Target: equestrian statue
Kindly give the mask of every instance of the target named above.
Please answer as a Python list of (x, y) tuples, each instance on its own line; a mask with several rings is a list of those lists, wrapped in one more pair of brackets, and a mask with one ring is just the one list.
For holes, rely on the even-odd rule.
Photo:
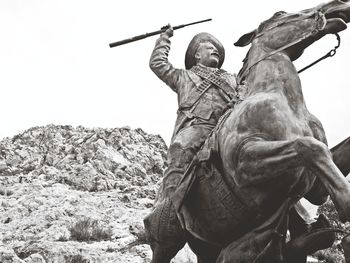
[[(329, 150), (324, 130), (320, 121), (308, 111), (303, 96), (300, 78), (293, 63), (307, 47), (327, 34), (335, 34), (346, 29), (350, 19), (350, 0), (334, 0), (328, 3), (295, 13), (278, 12), (260, 24), (258, 28), (244, 35), (236, 42), (236, 46), (250, 46), (242, 67), (237, 77), (220, 69), (224, 56), (224, 50), (220, 42), (210, 34), (204, 33), (198, 34), (191, 42), (186, 54), (186, 69), (176, 69), (167, 61), (172, 33), (170, 25), (157, 41), (151, 57), (150, 66), (157, 75), (178, 94), (179, 108), (176, 129), (169, 150), (170, 163), (153, 210), (144, 220), (147, 237), (153, 252), (152, 263), (168, 263), (187, 242), (200, 263), (221, 263), (228, 262), (251, 263), (305, 263), (307, 255), (319, 249), (329, 247), (334, 242), (334, 234), (329, 229), (329, 221), (322, 216), (306, 232), (295, 234), (294, 230), (299, 221), (303, 221), (299, 200), (304, 197), (313, 204), (320, 205), (330, 196), (336, 208), (341, 221), (350, 221), (350, 185), (345, 177), (350, 171), (350, 138)], [(287, 238), (288, 229), (291, 233), (291, 238)]]

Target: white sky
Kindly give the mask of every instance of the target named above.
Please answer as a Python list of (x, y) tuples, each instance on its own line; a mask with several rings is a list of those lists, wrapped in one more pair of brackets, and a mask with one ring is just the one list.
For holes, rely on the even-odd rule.
[[(257, 27), (260, 22), (268, 18), (278, 10), (296, 11), (315, 6), (322, 2), (314, 0), (304, 1), (300, 0), (288, 1), (275, 0), (255, 1), (161, 1), (63, 0), (0, 0), (1, 39), (0, 44), (0, 121), (0, 139), (6, 136), (12, 136), (24, 130), (37, 125), (56, 124), (92, 127), (119, 127), (128, 125), (134, 128), (139, 127), (150, 133), (159, 134), (169, 143), (175, 122), (177, 106), (176, 95), (152, 73), (148, 66), (149, 57), (157, 37), (154, 37), (111, 49), (107, 44), (140, 34), (157, 30), (169, 22), (173, 25), (183, 24), (212, 17), (212, 22), (196, 25), (175, 31), (172, 41), (170, 60), (176, 67), (183, 68), (184, 55), (188, 44), (194, 34), (205, 31), (213, 34), (222, 41), (226, 49), (226, 58), (223, 68), (231, 72), (238, 72), (248, 48), (237, 48), (232, 45), (241, 35)], [(301, 74), (305, 97), (309, 110), (322, 121), (331, 147), (350, 135), (350, 108), (347, 103), (350, 98), (349, 64), (350, 58), (350, 29), (341, 33), (343, 43), (336, 56), (329, 59)], [(311, 46), (296, 64), (300, 68), (328, 52), (336, 43), (335, 36), (322, 39), (318, 45)]]

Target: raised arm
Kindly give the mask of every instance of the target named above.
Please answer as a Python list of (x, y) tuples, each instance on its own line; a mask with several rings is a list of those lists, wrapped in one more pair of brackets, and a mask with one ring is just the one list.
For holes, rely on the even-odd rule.
[(169, 38), (173, 36), (173, 30), (171, 26), (163, 33), (162, 33), (157, 40), (155, 46), (151, 55), (149, 65), (152, 71), (164, 82), (169, 86), (176, 92), (177, 88), (176, 82), (177, 84), (180, 74), (181, 69), (175, 69), (172, 65), (168, 60), (168, 56), (170, 49), (171, 42)]

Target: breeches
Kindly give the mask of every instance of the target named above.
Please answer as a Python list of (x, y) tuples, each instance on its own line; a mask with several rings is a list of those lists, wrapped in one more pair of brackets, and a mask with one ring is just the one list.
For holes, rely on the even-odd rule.
[(203, 125), (194, 125), (183, 129), (175, 136), (169, 148), (167, 158), (168, 163), (168, 167), (165, 172), (162, 186), (163, 190), (161, 200), (165, 197), (169, 197), (174, 191), (179, 181), (199, 149), (208, 136), (212, 129), (212, 127)]

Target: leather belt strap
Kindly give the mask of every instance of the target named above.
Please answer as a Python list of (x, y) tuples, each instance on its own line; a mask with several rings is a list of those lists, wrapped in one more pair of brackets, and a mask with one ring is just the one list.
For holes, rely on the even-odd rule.
[(204, 79), (204, 80), (200, 85), (198, 88), (202, 91), (202, 93), (209, 89), (210, 86), (213, 85), (217, 87), (221, 90), (222, 90), (226, 97), (230, 100), (237, 96), (236, 95), (234, 88), (229, 85), (222, 76), (226, 71), (219, 69), (214, 72), (209, 71), (202, 67), (198, 66), (193, 66), (190, 70), (198, 76)]

